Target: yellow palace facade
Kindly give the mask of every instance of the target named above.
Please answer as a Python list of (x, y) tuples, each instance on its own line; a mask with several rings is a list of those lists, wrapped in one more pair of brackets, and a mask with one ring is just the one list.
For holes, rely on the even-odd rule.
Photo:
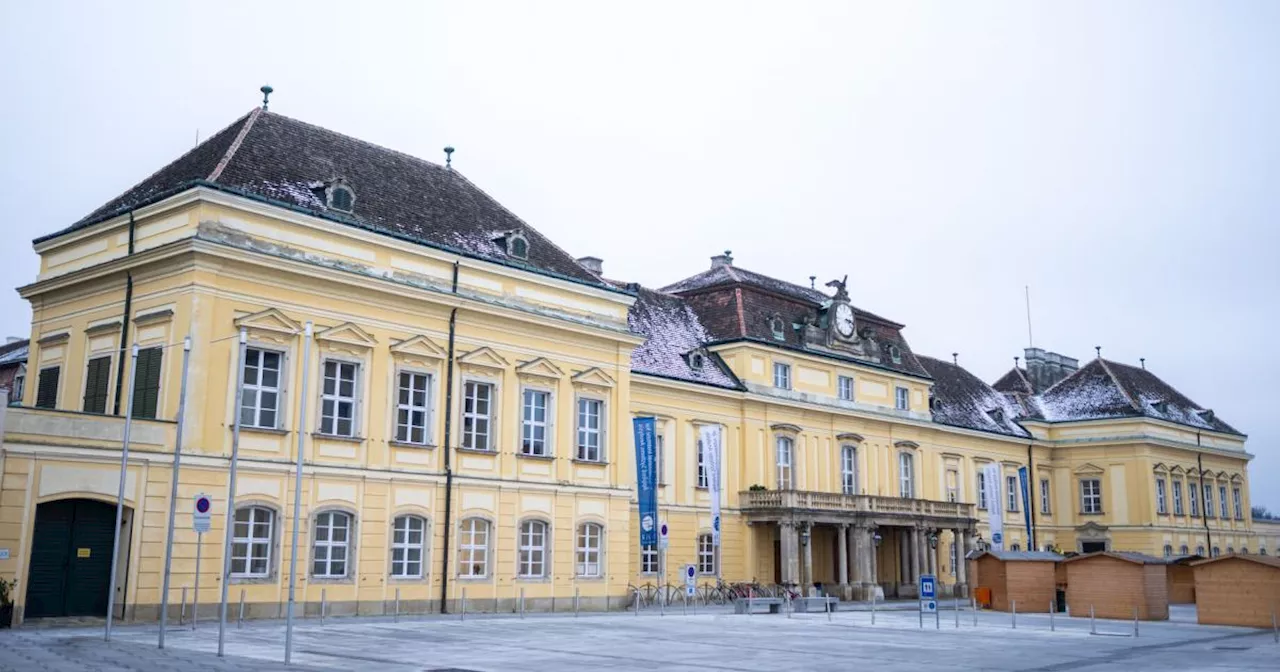
[[(852, 307), (843, 280), (824, 292), (740, 269), (728, 253), (713, 258), (711, 269), (657, 291), (604, 278), (599, 259), (574, 259), (454, 170), (259, 109), (253, 111), (84, 219), (35, 243), (41, 273), (19, 291), (32, 305), (31, 353), (4, 414), (0, 475), (0, 578), (17, 580), (15, 620), (106, 614), (109, 594), (124, 619), (153, 620), (159, 609), (176, 444), (182, 433), (169, 608), (199, 581), (202, 616), (211, 616), (223, 576), (230, 457), (239, 432), (228, 589), (250, 617), (281, 616), (287, 598), (298, 450), (302, 457), (297, 596), (307, 614), (383, 614), (398, 600), (403, 611), (513, 609), (522, 596), (528, 610), (617, 609), (629, 603), (632, 589), (693, 564), (703, 580), (814, 586), (851, 598), (910, 595), (917, 575), (935, 571), (950, 590), (966, 588), (963, 555), (991, 543), (989, 512), (1004, 516), (1005, 546), (1134, 550), (1152, 553), (1275, 552), (1251, 530), (1245, 436), (1144, 370), (1100, 359), (1083, 366), (1053, 353), (1028, 350), (1028, 364), (989, 386), (954, 363), (914, 355), (895, 322)], [(638, 545), (632, 423), (634, 417), (657, 418), (659, 515), (672, 529), (666, 554)], [(722, 544), (712, 544), (708, 468), (696, 437), (710, 423), (722, 429)], [(1027, 532), (1019, 496), (986, 502), (978, 479), (992, 462), (1006, 480), (1029, 466), (1033, 527)], [(110, 573), (122, 445), (128, 410), (132, 410), (118, 571)], [(209, 533), (193, 531), (193, 501), (203, 493), (214, 501)], [(185, 411), (178, 425), (185, 337), (191, 341)]]

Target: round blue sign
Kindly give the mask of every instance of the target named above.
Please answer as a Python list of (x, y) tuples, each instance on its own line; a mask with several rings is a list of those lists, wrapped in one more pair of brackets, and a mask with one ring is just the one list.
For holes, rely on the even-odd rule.
[(196, 510), (200, 513), (207, 513), (210, 509), (211, 505), (210, 501), (208, 497), (201, 497), (196, 500)]
[(1003, 535), (998, 532), (993, 534), (993, 543), (998, 544), (1002, 544), (1003, 539)]
[(696, 577), (696, 570), (694, 566), (691, 565), (686, 568), (686, 575), (690, 578)]
[(668, 535), (668, 527), (666, 523), (662, 523), (660, 527), (660, 533), (663, 537)]

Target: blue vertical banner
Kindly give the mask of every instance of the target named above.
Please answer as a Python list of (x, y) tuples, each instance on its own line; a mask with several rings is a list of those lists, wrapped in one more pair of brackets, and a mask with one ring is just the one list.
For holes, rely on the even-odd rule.
[(637, 488), (641, 546), (656, 546), (658, 542), (656, 482), (656, 425), (654, 417), (633, 419), (634, 437), (636, 460)]
[(1025, 466), (1021, 466), (1018, 470), (1026, 530), (1027, 550), (1037, 550), (1031, 547), (1030, 541), (1032, 538), (1032, 503), (1030, 498), (1029, 485), (1029, 469)]

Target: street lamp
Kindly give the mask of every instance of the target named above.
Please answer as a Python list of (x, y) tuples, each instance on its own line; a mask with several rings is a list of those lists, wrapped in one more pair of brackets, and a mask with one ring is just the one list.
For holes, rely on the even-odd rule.
[(872, 537), (874, 544), (877, 548), (880, 546), (883, 538), (878, 532), (874, 532)]
[(938, 545), (939, 537), (936, 531), (931, 531), (929, 535), (928, 539), (931, 549), (936, 549)]

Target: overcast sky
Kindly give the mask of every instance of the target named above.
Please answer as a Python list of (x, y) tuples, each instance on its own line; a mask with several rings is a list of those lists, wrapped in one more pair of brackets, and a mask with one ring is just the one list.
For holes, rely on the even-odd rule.
[[(1147, 367), (1248, 434), (1254, 503), (1280, 509), (1277, 394), (1280, 266), (1275, 218), (1280, 212), (1280, 2), (921, 3), (510, 3), (202, 2), (106, 3), (0, 0), (0, 89), (6, 96), (0, 134), (0, 183), (8, 242), (0, 284), (13, 288), (33, 281), (38, 265), (29, 240), (75, 221), (258, 104), (263, 83), (275, 86), (271, 110), (440, 162), (452, 143), (458, 169), (572, 254), (604, 257), (606, 275), (659, 287), (707, 268), (710, 256), (728, 248), (742, 267), (805, 284), (848, 274), (855, 304), (905, 324), (914, 351), (959, 361), (990, 382), (1029, 344), (1023, 287), (1030, 285), (1035, 345), (1087, 360), (1100, 344), (1106, 357)], [(27, 336), (30, 309), (15, 293), (0, 293), (2, 333)]]

